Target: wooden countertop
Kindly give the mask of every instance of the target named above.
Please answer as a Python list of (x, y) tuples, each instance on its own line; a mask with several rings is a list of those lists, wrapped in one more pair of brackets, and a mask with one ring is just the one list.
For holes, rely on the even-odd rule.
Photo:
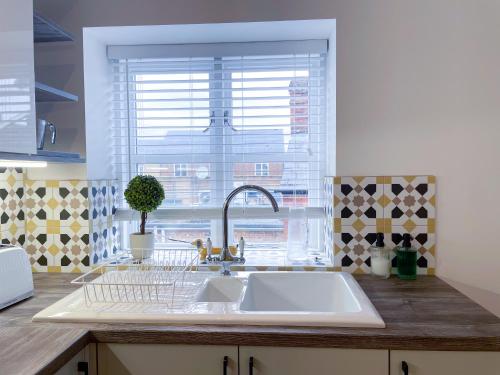
[(31, 319), (34, 314), (76, 289), (69, 281), (75, 276), (70, 274), (34, 274), (36, 296), (0, 312), (0, 374), (51, 374), (90, 342), (231, 345), (250, 345), (328, 347), (375, 349), (500, 351), (500, 320), (437, 277), (421, 277), (414, 281), (402, 281), (394, 277), (388, 280), (380, 280), (361, 275), (357, 279), (386, 323), (386, 329), (307, 327), (192, 325), (100, 324), (44, 323), (32, 323)]

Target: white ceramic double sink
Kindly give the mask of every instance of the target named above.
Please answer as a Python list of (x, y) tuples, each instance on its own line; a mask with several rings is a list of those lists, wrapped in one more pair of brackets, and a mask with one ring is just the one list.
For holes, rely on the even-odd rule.
[(38, 314), (33, 319), (39, 321), (82, 321), (158, 323), (227, 324), (353, 327), (385, 327), (384, 322), (368, 298), (354, 278), (349, 274), (337, 272), (240, 272), (231, 277), (225, 276), (207, 277), (202, 286), (192, 301), (181, 311), (167, 311), (159, 305), (148, 305), (143, 308), (128, 308), (123, 311), (103, 307), (85, 306), (81, 291), (74, 292)]

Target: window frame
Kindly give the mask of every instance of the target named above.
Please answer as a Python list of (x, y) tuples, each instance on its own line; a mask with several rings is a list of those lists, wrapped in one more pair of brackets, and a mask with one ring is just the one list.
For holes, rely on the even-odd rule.
[(174, 166), (174, 176), (177, 177), (188, 177), (188, 165), (185, 163), (175, 163)]
[(271, 163), (255, 163), (255, 176), (258, 177), (268, 177), (270, 172), (269, 169), (270, 166), (268, 165)]
[[(226, 117), (223, 108), (232, 108), (230, 94), (228, 99), (221, 91), (232, 91), (230, 73), (222, 71), (222, 58), (214, 57), (213, 70), (209, 71), (209, 85), (208, 92), (209, 110), (212, 115), (210, 125), (208, 129), (210, 133), (210, 149), (220, 151), (222, 142), (222, 152), (212, 152), (207, 161), (206, 155), (197, 160), (193, 160), (192, 163), (205, 163), (210, 165), (209, 171), (215, 175), (212, 181), (210, 202), (208, 207), (194, 207), (189, 210), (205, 210), (210, 211), (224, 200), (226, 193), (234, 189), (234, 169), (223, 163), (224, 155), (231, 155), (231, 164), (247, 162), (243, 156), (232, 153), (232, 147), (230, 143), (225, 141), (225, 136), (227, 129), (224, 119)], [(128, 145), (129, 155), (128, 172), (130, 178), (139, 173), (141, 164), (174, 164), (174, 177), (188, 177), (186, 176), (177, 176), (175, 172), (175, 166), (182, 164), (175, 161), (187, 157), (192, 158), (192, 154), (172, 155), (162, 155), (161, 159), (155, 159), (156, 156), (141, 155), (136, 153), (137, 144), (133, 145), (133, 140), (137, 140), (137, 119), (132, 115), (137, 112), (137, 108), (127, 108), (129, 130)], [(294, 162), (295, 155), (272, 155), (266, 155), (266, 162), (259, 162), (254, 164), (267, 164), (267, 174), (254, 176), (261, 177), (269, 176), (269, 164), (275, 162), (281, 163), (289, 161)], [(213, 240), (219, 242), (222, 231), (222, 221), (218, 218), (212, 218), (210, 228)], [(318, 232), (320, 236), (312, 236), (310, 245), (315, 248), (321, 248), (322, 240), (322, 232), (319, 227), (313, 229)], [(265, 219), (274, 217), (272, 211), (264, 207), (256, 207), (261, 213), (261, 218)], [(310, 142), (310, 153), (318, 156), (321, 152), (319, 142)], [(320, 191), (308, 191), (308, 199), (318, 199)], [(172, 213), (170, 208), (160, 208), (159, 211), (168, 211)], [(127, 91), (129, 90), (129, 75), (127, 71)], [(230, 222), (230, 237), (232, 237), (233, 228)], [(324, 79), (325, 89), (327, 77), (325, 74)], [(127, 107), (131, 101), (127, 97)], [(175, 214), (169, 218), (176, 220)], [(135, 95), (128, 92), (127, 96)], [(228, 113), (230, 119), (233, 113)], [(146, 75), (149, 72), (141, 72)], [(119, 211), (127, 211), (120, 208)]]

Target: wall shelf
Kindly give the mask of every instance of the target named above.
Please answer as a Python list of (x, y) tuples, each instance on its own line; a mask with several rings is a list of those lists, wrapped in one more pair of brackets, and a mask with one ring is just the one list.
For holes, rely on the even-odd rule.
[(54, 42), (69, 41), (73, 41), (74, 39), (73, 35), (61, 28), (60, 26), (36, 13), (35, 12), (33, 16), (34, 36), (34, 43)]
[(35, 82), (35, 94), (36, 102), (77, 102), (79, 97), (75, 95), (39, 82)]

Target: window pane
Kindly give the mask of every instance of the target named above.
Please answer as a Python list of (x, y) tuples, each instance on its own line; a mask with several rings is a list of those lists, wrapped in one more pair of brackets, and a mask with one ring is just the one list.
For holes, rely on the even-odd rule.
[[(161, 206), (174, 208), (221, 207), (223, 200), (231, 190), (244, 184), (257, 184), (269, 190), (282, 207), (321, 206), (325, 156), (325, 98), (324, 55), (297, 55), (212, 57), (204, 58), (127, 60), (118, 63), (115, 99), (115, 123), (118, 130), (116, 152), (117, 160), (124, 186), (136, 174), (151, 174), (157, 177), (165, 188), (165, 199)], [(232, 220), (235, 237), (242, 235), (255, 245), (264, 243), (285, 245), (287, 233), (286, 219)], [(186, 227), (186, 238), (190, 236), (220, 238), (220, 234), (209, 233), (220, 226), (220, 215), (203, 222), (204, 228), (192, 228), (201, 222), (179, 221), (174, 220), (167, 223), (157, 223), (165, 233), (175, 234), (175, 228)], [(270, 205), (261, 193), (247, 192), (237, 196), (231, 204), (242, 207), (262, 207)]]
[(153, 232), (155, 236), (156, 243), (165, 243), (172, 239), (190, 242), (190, 243), (197, 239), (205, 239), (210, 236), (210, 221), (206, 220), (205, 221), (189, 220), (176, 220), (160, 221), (157, 220), (153, 221), (149, 221), (147, 225), (147, 230)]
[(210, 164), (206, 163), (186, 163), (184, 164), (143, 164), (139, 165), (139, 174), (146, 174), (155, 176), (163, 185), (165, 192), (165, 199), (161, 207), (186, 207), (210, 205), (211, 201), (211, 181)]

